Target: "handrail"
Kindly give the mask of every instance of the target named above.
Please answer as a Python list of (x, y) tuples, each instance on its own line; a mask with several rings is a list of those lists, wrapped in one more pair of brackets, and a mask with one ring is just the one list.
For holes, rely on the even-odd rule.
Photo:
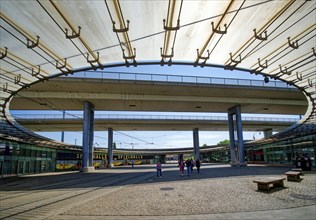
[(140, 73), (127, 73), (123, 72), (103, 71), (84, 71), (66, 77), (79, 78), (107, 79), (118, 80), (123, 80), (144, 81), (148, 81), (171, 82), (185, 83), (204, 84), (214, 84), (227, 85), (250, 86), (266, 87), (281, 88), (296, 88), (282, 81), (274, 81), (270, 80), (267, 84), (262, 80), (244, 79), (232, 78), (209, 77), (197, 76), (173, 75), (160, 74)]
[[(141, 115), (137, 114), (133, 115), (121, 114), (95, 114), (94, 119), (122, 120), (198, 120), (207, 121), (205, 120), (214, 121), (216, 120), (221, 121), (226, 121), (228, 120), (227, 116), (197, 116), (191, 115), (193, 116), (187, 115)], [(83, 114), (66, 114), (64, 117), (63, 114), (11, 114), (17, 120), (34, 120), (32, 119), (41, 120), (54, 120), (58, 119), (58, 120), (62, 119), (67, 120), (71, 119), (74, 120), (83, 120)], [(274, 122), (297, 122), (300, 118), (283, 118), (277, 117), (279, 118), (267, 117), (255, 117), (243, 116), (242, 119), (244, 121), (251, 121)]]

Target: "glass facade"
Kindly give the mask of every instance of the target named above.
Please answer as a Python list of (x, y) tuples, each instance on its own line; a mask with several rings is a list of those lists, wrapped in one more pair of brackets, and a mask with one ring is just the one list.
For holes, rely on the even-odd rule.
[(311, 134), (300, 137), (297, 137), (285, 140), (276, 140), (272, 143), (261, 144), (253, 145), (248, 144), (245, 146), (247, 158), (248, 162), (256, 162), (259, 157), (260, 159), (259, 161), (270, 164), (280, 164), (295, 165), (297, 158), (300, 157), (309, 158), (312, 166), (316, 168), (315, 154), (316, 156), (316, 134)]
[[(230, 152), (229, 147), (225, 146), (224, 146), (220, 148), (217, 148), (219, 147), (212, 149), (211, 147), (210, 152), (201, 154), (201, 160), (203, 163), (203, 158), (205, 162), (218, 163), (229, 163), (230, 161)], [(206, 159), (207, 158), (209, 159)]]
[(0, 140), (0, 176), (2, 177), (19, 174), (18, 175), (38, 173), (55, 171), (56, 149), (50, 148), (39, 147), (5, 140)]
[[(316, 167), (316, 134), (310, 134), (304, 136), (286, 139), (284, 140), (276, 140), (272, 143), (259, 144), (255, 144), (245, 143), (245, 160), (247, 163), (258, 164), (281, 164), (295, 166), (297, 161), (301, 159), (298, 158), (304, 158), (300, 160), (306, 160), (310, 161), (312, 167)], [(207, 153), (201, 153), (201, 157), (204, 157), (205, 162), (220, 163), (230, 163), (230, 153), (229, 146), (223, 146), (219, 147), (210, 148)]]
[[(41, 147), (0, 139), (0, 176), (3, 177), (14, 175), (19, 175), (58, 171), (69, 170), (76, 170), (80, 169), (82, 160), (81, 149), (59, 149), (55, 148)], [(280, 140), (276, 140), (272, 143), (257, 144), (245, 143), (245, 162), (250, 163), (281, 164), (295, 166), (298, 160), (304, 161), (308, 160), (312, 167), (316, 167), (316, 134), (310, 134), (304, 136)], [(143, 155), (127, 152), (113, 155), (113, 161), (116, 166), (121, 165), (128, 165), (133, 159), (136, 164), (142, 164), (155, 163), (159, 160), (164, 162), (166, 159), (165, 155), (159, 155), (149, 154)], [(230, 149), (228, 145), (211, 147), (207, 150), (200, 154), (201, 162), (224, 163), (230, 163)], [(99, 168), (106, 167), (107, 159), (106, 151), (94, 151), (94, 167)]]

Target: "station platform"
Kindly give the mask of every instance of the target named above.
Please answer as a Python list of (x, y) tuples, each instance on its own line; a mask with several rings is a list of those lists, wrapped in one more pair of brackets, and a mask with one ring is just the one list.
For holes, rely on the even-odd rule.
[(195, 169), (189, 177), (186, 172), (181, 176), (176, 164), (163, 164), (162, 173), (162, 178), (156, 178), (155, 165), (136, 165), (133, 169), (131, 166), (115, 167), (111, 169), (102, 169), (89, 173), (81, 173), (76, 171), (57, 173), (38, 174), (4, 179), (0, 180), (1, 187), (0, 192), (0, 219), (115, 219), (171, 219), (279, 219), (316, 219), (316, 171), (303, 171), (302, 182), (284, 182), (284, 188), (274, 188), (269, 191), (258, 191), (257, 184), (253, 183), (254, 179), (262, 177), (285, 177), (284, 173), (292, 169), (289, 167), (278, 167), (262, 165), (249, 165), (245, 167), (231, 167), (225, 164), (202, 164), (200, 174)]

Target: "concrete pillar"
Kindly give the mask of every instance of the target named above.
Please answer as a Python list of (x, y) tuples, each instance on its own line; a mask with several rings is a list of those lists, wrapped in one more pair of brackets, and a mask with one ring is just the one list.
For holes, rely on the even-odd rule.
[(112, 128), (108, 128), (108, 167), (112, 167), (114, 166), (113, 163), (113, 130)]
[(243, 135), (242, 122), (241, 113), (241, 109), (239, 105), (237, 105), (236, 108), (236, 117), (237, 127), (238, 145), (238, 153), (239, 161), (240, 165), (246, 165), (244, 155), (244, 144)]
[[(64, 142), (64, 131), (62, 131), (61, 134), (61, 142)], [(65, 110), (63, 110), (63, 119), (65, 119)]]
[(230, 136), (231, 156), (231, 165), (234, 166), (242, 166), (246, 165), (244, 158), (244, 149), (243, 132), (242, 127), (241, 110), (239, 105), (233, 107), (228, 110), (228, 114), (229, 132)]
[(90, 109), (90, 118), (89, 122), (90, 120), (89, 130), (90, 128), (89, 133), (90, 133), (89, 138), (89, 167), (94, 167), (93, 164), (94, 150), (93, 145), (94, 137), (93, 133), (94, 135), (94, 109)]
[(231, 160), (230, 164), (233, 165), (236, 163), (236, 148), (234, 134), (234, 123), (232, 115), (231, 116), (228, 112), (228, 121), (229, 129), (230, 145), (230, 150)]
[(272, 129), (268, 129), (263, 131), (264, 135), (264, 138), (268, 138), (272, 136), (273, 132), (273, 130)]
[(194, 153), (194, 158), (195, 162), (196, 160), (200, 160), (200, 155), (199, 140), (199, 132), (198, 128), (194, 128), (193, 131), (193, 137)]
[[(83, 137), (82, 156), (82, 166), (81, 171), (84, 172), (94, 171), (93, 162), (93, 149), (91, 153), (92, 146), (91, 145), (93, 141), (93, 128), (91, 128), (91, 126), (93, 127), (93, 116), (94, 106), (89, 102), (84, 102), (84, 113), (83, 132)], [(91, 158), (91, 154), (92, 152), (92, 156)]]
[(64, 142), (64, 131), (62, 131), (61, 134), (61, 142)]

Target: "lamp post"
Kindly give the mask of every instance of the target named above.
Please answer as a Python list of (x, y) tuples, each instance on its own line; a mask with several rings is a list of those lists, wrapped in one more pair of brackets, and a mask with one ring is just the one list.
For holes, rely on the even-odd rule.
[(137, 143), (130, 143), (132, 147), (132, 151), (134, 149), (134, 145), (137, 145)]

